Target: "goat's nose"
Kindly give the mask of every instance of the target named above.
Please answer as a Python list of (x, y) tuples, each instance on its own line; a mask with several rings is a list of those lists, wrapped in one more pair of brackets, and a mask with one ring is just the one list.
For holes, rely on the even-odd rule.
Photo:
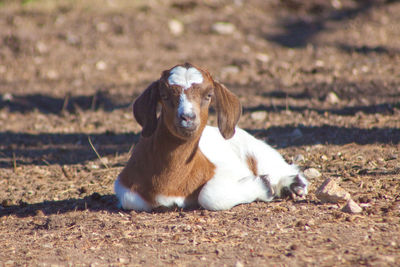
[(192, 112), (190, 113), (184, 113), (180, 115), (180, 118), (182, 121), (186, 121), (187, 122), (195, 120), (196, 116), (196, 114)]

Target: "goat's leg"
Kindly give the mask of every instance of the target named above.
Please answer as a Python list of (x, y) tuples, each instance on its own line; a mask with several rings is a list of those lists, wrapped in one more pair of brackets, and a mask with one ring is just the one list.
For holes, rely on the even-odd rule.
[(248, 203), (258, 200), (265, 201), (271, 201), (274, 197), (273, 190), (270, 185), (268, 180), (266, 180), (258, 176), (250, 176), (239, 179), (232, 179), (232, 177), (219, 177), (217, 176), (208, 182), (202, 189), (199, 195), (198, 202), (203, 208), (211, 210), (224, 210), (229, 209), (239, 204)]
[(307, 194), (308, 181), (307, 181), (299, 170), (297, 166), (288, 164), (280, 154), (279, 152), (264, 142), (255, 138), (243, 130), (238, 128), (237, 132), (233, 138), (229, 140), (234, 149), (238, 154), (240, 158), (244, 161), (249, 157), (255, 160), (257, 169), (257, 175), (266, 176), (270, 183), (277, 197), (285, 195), (294, 196), (294, 195), (301, 196)]

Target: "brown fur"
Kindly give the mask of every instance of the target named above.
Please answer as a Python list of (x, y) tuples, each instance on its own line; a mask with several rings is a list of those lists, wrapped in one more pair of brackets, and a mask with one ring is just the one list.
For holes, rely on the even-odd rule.
[(247, 164), (249, 168), (255, 176), (258, 176), (258, 163), (256, 159), (253, 157), (255, 156), (247, 155), (246, 160)]
[(218, 116), (218, 126), (221, 133), (224, 138), (227, 139), (231, 138), (235, 132), (235, 127), (241, 115), (242, 110), (241, 105), (238, 98), (232, 93), (222, 84), (218, 82), (214, 82), (215, 86), (215, 93), (216, 105)]
[[(189, 196), (194, 194), (196, 190), (207, 182), (214, 174), (214, 166), (197, 148), (197, 143), (187, 143), (183, 142), (171, 134), (165, 133), (166, 129), (158, 129), (155, 134), (149, 138), (142, 138), (135, 148), (131, 157), (127, 165), (121, 173), (120, 178), (121, 183), (132, 190), (138, 192), (144, 199), (153, 204), (156, 195), (161, 194), (167, 196)], [(154, 138), (162, 134), (164, 138)]]
[(157, 104), (160, 99), (158, 87), (159, 87), (159, 82), (157, 81), (151, 84), (137, 99), (133, 107), (133, 112), (134, 116), (139, 124), (143, 127), (142, 131), (142, 135), (146, 137), (150, 136), (154, 132), (157, 125)]
[[(193, 107), (198, 119), (198, 123), (196, 131), (192, 133), (181, 132), (176, 126), (176, 112), (181, 90), (180, 86), (170, 86), (167, 81), (170, 70), (164, 71), (160, 80), (153, 83), (142, 93), (134, 103), (133, 112), (136, 119), (143, 128), (142, 135), (131, 156), (126, 166), (120, 174), (120, 182), (125, 186), (138, 193), (149, 203), (154, 204), (157, 195), (186, 197), (194, 202), (198, 201), (197, 196), (202, 186), (214, 175), (215, 167), (197, 147), (203, 130), (207, 123), (208, 111), (212, 94), (216, 95), (213, 99), (216, 103), (218, 115), (218, 123), (221, 133), (226, 139), (233, 136), (235, 127), (241, 113), (241, 108), (238, 98), (219, 83), (215, 82), (207, 71), (196, 68), (203, 74), (203, 84), (194, 84), (193, 88), (187, 89), (187, 97), (193, 103)], [(156, 109), (159, 102), (162, 107), (160, 117), (157, 118)], [(190, 64), (185, 64), (184, 67), (190, 67)]]

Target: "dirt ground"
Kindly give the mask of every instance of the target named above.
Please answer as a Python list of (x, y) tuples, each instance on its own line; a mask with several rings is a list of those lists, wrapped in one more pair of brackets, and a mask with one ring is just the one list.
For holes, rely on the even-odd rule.
[[(106, 265), (155, 266), (398, 266), (400, 259), (400, 1), (301, 0), (234, 0), (137, 1), (105, 0), (94, 1), (0, 0), (0, 265), (5, 266), (102, 266)], [(138, 139), (141, 130), (131, 114), (131, 104), (134, 98), (165, 69), (186, 61), (205, 67), (239, 97), (245, 109), (239, 125), (279, 150), (289, 162), (296, 162), (302, 169), (315, 168), (323, 175), (310, 179), (310, 193), (304, 201), (281, 200), (240, 205), (228, 211), (212, 212), (199, 209), (148, 213), (128, 212), (118, 209), (112, 183), (128, 159), (129, 151)], [(315, 189), (328, 177), (334, 178), (364, 209), (359, 215), (341, 212), (342, 204), (323, 204), (315, 196)], [(98, 150), (102, 160), (97, 157), (89, 142)], [(211, 113), (210, 124), (215, 124), (215, 114)]]

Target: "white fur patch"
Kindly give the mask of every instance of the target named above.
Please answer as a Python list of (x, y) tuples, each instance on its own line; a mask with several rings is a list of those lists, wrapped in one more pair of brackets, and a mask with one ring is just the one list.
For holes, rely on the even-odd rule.
[(151, 211), (152, 208), (150, 204), (141, 197), (138, 193), (134, 192), (133, 192), (124, 186), (119, 182), (119, 177), (118, 177), (114, 184), (114, 190), (118, 198), (123, 209), (133, 210), (140, 211)]
[(155, 199), (156, 203), (160, 206), (171, 207), (175, 205), (182, 208), (185, 207), (185, 198), (183, 197), (171, 196), (157, 195)]
[(199, 145), (200, 149), (203, 153), (216, 167), (215, 174), (213, 178), (204, 186), (199, 195), (198, 201), (201, 206), (207, 209), (215, 210), (228, 209), (238, 204), (251, 202), (255, 200), (270, 201), (273, 199), (268, 188), (259, 176), (254, 176), (247, 164), (247, 157), (250, 155), (257, 160), (257, 172), (261, 175), (267, 175), (269, 181), (274, 191), (280, 194), (283, 187), (289, 187), (294, 181), (296, 176), (299, 175), (300, 180), (305, 186), (305, 193), (307, 193), (307, 188), (308, 182), (301, 174), (296, 166), (286, 163), (284, 159), (279, 152), (264, 142), (255, 138), (240, 128), (236, 128), (236, 133), (231, 139), (225, 140), (220, 133), (218, 128), (206, 126), (202, 134)]
[(180, 99), (178, 107), (178, 115), (186, 114), (190, 114), (193, 113), (193, 107), (192, 103), (188, 100), (185, 93), (183, 91), (180, 96)]
[(182, 87), (185, 90), (189, 88), (195, 83), (202, 83), (203, 81), (203, 77), (200, 71), (193, 67), (187, 68), (181, 66), (177, 66), (170, 71), (170, 75), (168, 79), (168, 83), (171, 85), (178, 85)]

